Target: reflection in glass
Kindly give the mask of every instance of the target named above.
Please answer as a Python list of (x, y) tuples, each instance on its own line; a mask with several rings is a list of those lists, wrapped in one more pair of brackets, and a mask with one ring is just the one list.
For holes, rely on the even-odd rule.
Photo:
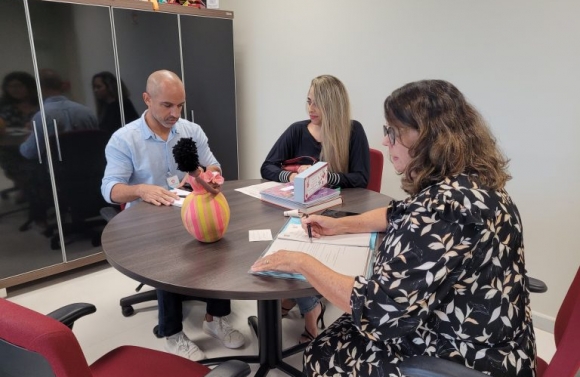
[(121, 90), (123, 101), (123, 120), (121, 114), (117, 79), (112, 73), (104, 71), (94, 75), (92, 80), (93, 92), (95, 98), (99, 128), (104, 131), (110, 136), (124, 124), (127, 124), (139, 117), (132, 102), (129, 98), (130, 94), (122, 80), (121, 83)]
[[(46, 179), (49, 185), (48, 191), (57, 195), (59, 214), (50, 215), (55, 212), (54, 200), (45, 208), (38, 209), (47, 213), (50, 233), (47, 242), (53, 250), (64, 249), (67, 261), (101, 252), (98, 235), (104, 226), (104, 221), (94, 224), (88, 220), (99, 217), (99, 209), (106, 205), (99, 191), (100, 182), (95, 183), (97, 174), (102, 178), (102, 172), (93, 171), (92, 166), (102, 169), (106, 139), (98, 129), (97, 113), (93, 93), (93, 76), (99, 72), (115, 70), (109, 7), (28, 0), (33, 36), (42, 92), (46, 129), (37, 124), (41, 156), (50, 149), (49, 159), (43, 165), (47, 175), (50, 170), (47, 165), (51, 164), (53, 176)], [(21, 146), (21, 153), (30, 158), (32, 154), (32, 139), (28, 146)], [(86, 146), (87, 134), (92, 135), (93, 143)], [(80, 194), (84, 197), (84, 205), (77, 199)], [(60, 228), (65, 242), (61, 243)]]
[[(42, 200), (49, 205), (53, 201), (51, 194), (47, 199), (34, 194), (45, 182), (50, 182), (44, 165), (39, 164), (38, 160), (28, 160), (19, 153), (19, 146), (29, 135), (32, 128), (31, 119), (38, 110), (38, 96), (23, 2), (19, 0), (2, 0), (0, 4), (0, 35), (10, 37), (0, 38), (0, 50), (5, 58), (0, 60), (0, 79), (2, 83), (0, 99), (0, 237), (2, 244), (0, 251), (0, 280), (63, 262), (61, 253), (50, 249), (49, 241), (46, 237), (47, 222), (35, 219), (34, 202)], [(54, 220), (54, 211), (47, 216)]]
[[(181, 77), (181, 71), (177, 15), (122, 9), (113, 9), (120, 74), (128, 89), (136, 98), (140, 98), (145, 89), (147, 79), (152, 72), (163, 69), (171, 70)], [(146, 107), (143, 101), (135, 101), (135, 106), (139, 114), (143, 113)]]

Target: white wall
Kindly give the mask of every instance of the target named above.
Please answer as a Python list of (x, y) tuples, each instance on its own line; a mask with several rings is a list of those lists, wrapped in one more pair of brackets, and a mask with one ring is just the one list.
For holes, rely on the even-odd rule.
[[(455, 84), (486, 117), (506, 154), (512, 159), (511, 172), (514, 178), (507, 187), (519, 207), (524, 222), (527, 266), (530, 274), (544, 280), (550, 286), (547, 294), (531, 296), (534, 312), (553, 318), (580, 262), (580, 255), (574, 235), (580, 223), (577, 218), (580, 208), (580, 154), (576, 145), (580, 139), (580, 68), (580, 2), (574, 0), (450, 1), (369, 0), (354, 2), (345, 0), (289, 1), (253, 0), (221, 0), (220, 8), (235, 11), (234, 23), (241, 178), (259, 178), (259, 168), (269, 149), (281, 132), (293, 121), (306, 118), (304, 103), (310, 80), (317, 75), (328, 73), (338, 76), (349, 89), (354, 115), (365, 127), (371, 146), (387, 152), (382, 145), (382, 103), (389, 93), (407, 82), (428, 78), (445, 79)], [(382, 191), (399, 199), (405, 195), (399, 188), (399, 178), (387, 162)]]

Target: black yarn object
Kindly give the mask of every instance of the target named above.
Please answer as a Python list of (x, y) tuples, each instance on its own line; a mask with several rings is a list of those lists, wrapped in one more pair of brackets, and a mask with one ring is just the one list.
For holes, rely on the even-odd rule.
[(196, 143), (194, 142), (192, 138), (181, 138), (176, 144), (173, 148), (173, 155), (177, 165), (178, 170), (185, 172), (193, 172), (197, 170), (200, 165), (199, 160)]

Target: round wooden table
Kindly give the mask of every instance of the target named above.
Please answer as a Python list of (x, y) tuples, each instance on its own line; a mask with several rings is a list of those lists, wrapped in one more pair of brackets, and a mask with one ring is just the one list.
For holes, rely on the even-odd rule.
[[(278, 368), (291, 375), (302, 376), (300, 371), (284, 362), (284, 358), (302, 350), (305, 346), (301, 345), (282, 351), (281, 328), (280, 299), (311, 296), (317, 293), (308, 282), (259, 276), (248, 273), (250, 267), (267, 247), (268, 242), (249, 242), (248, 230), (271, 229), (274, 237), (288, 219), (282, 215), (285, 209), (264, 202), (234, 190), (263, 182), (259, 180), (226, 181), (221, 189), (228, 201), (231, 212), (230, 224), (224, 238), (214, 243), (207, 244), (196, 241), (182, 226), (179, 207), (155, 206), (145, 203), (139, 203), (121, 212), (108, 223), (102, 235), (102, 246), (107, 259), (112, 266), (129, 277), (156, 288), (172, 292), (199, 297), (258, 301), (258, 320), (250, 318), (250, 323), (257, 332), (259, 341), (259, 356), (237, 356), (233, 358), (252, 363), (260, 362), (261, 366), (255, 376), (265, 376), (270, 369)], [(343, 201), (341, 210), (360, 212), (388, 205), (390, 197), (364, 189), (346, 189), (342, 191)], [(227, 358), (219, 358), (206, 361), (213, 363), (221, 362)]]

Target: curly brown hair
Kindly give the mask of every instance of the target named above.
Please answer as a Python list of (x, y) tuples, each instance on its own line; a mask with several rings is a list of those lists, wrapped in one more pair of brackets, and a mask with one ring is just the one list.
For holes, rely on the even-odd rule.
[(386, 121), (401, 132), (409, 128), (417, 130), (419, 134), (417, 141), (409, 148), (410, 161), (403, 173), (402, 184), (403, 190), (410, 194), (416, 194), (425, 188), (446, 178), (464, 173), (469, 175), (480, 185), (493, 190), (501, 189), (511, 177), (507, 169), (509, 161), (499, 149), (495, 139), (481, 115), (466, 100), (462, 93), (451, 83), (441, 80), (424, 80), (407, 84), (396, 90), (385, 100), (384, 107)]

